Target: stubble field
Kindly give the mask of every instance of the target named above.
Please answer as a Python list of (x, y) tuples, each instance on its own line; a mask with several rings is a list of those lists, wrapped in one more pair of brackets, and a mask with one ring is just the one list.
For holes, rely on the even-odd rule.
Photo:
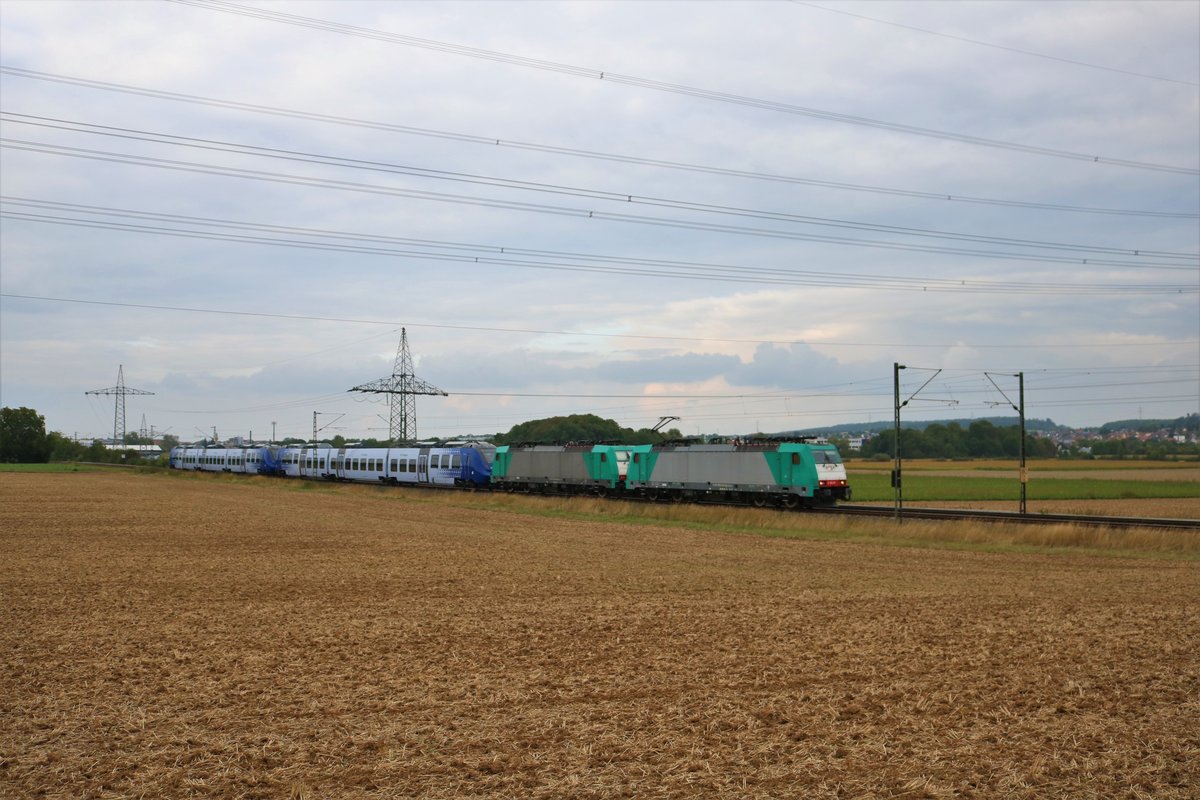
[(1189, 557), (990, 552), (782, 538), (558, 513), (488, 498), (277, 482), (99, 472), (51, 474), (0, 473), (0, 795), (7, 797), (494, 797), (547, 798), (1034, 797), (1185, 798), (1200, 792), (1200, 563)]

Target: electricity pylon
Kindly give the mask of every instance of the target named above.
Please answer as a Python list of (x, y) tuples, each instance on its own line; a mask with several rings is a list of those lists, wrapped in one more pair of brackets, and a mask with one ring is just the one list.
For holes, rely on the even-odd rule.
[(119, 365), (117, 386), (104, 389), (87, 391), (85, 395), (115, 395), (114, 412), (114, 423), (113, 442), (115, 446), (123, 445), (126, 431), (125, 399), (126, 395), (153, 395), (153, 392), (129, 388), (125, 386), (123, 374), (123, 365)]
[(387, 394), (390, 408), (389, 421), (389, 438), (392, 443), (408, 442), (416, 439), (416, 395), (432, 395), (449, 396), (446, 392), (415, 377), (413, 364), (407, 341), (406, 329), (402, 328), (400, 341), (395, 360), (392, 375), (354, 387), (348, 391)]

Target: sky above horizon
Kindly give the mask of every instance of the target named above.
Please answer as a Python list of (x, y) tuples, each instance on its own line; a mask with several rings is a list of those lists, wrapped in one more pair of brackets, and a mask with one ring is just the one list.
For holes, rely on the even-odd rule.
[(1174, 418), (1200, 409), (1200, 2), (455, 2), (4, 1), (0, 6), (0, 406), (36, 408), (50, 429), (87, 438), (113, 433), (114, 397), (84, 392), (124, 385), (154, 394), (126, 397), (126, 429), (151, 428), (189, 440), (203, 436), (308, 437), (316, 424), (323, 436), (387, 438), (384, 396), (347, 390), (391, 375), (403, 327), (420, 379), (449, 393), (416, 401), (419, 437), (499, 433), (529, 419), (590, 412), (637, 429), (672, 415), (683, 434), (772, 432), (892, 418), (897, 362), (904, 420), (986, 417), (1011, 411), (1023, 373), (1026, 415), (1078, 427), (1131, 418)]

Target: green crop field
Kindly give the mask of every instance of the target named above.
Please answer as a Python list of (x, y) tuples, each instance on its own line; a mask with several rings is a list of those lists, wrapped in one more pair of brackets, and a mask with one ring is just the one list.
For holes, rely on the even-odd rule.
[[(1043, 478), (1033, 474), (1027, 486), (1028, 499), (1057, 500), (1184, 498), (1200, 498), (1200, 484), (1184, 481), (1126, 479), (1122, 480), (1083, 478)], [(980, 477), (966, 476), (929, 475), (916, 470), (903, 472), (903, 496), (908, 501), (958, 501), (967, 500), (992, 501), (1019, 498), (1020, 485), (1016, 477), (1000, 478), (981, 472)], [(854, 500), (858, 502), (891, 501), (894, 495), (889, 473), (851, 471), (850, 476)]]
[(85, 466), (73, 463), (26, 464), (18, 464), (0, 463), (0, 472), (46, 473), (78, 472), (95, 470), (98, 467)]

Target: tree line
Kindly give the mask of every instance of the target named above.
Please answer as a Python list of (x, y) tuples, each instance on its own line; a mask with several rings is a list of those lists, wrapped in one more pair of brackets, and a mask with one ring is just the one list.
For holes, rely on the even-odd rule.
[[(901, 456), (906, 458), (1017, 458), (1020, 453), (1020, 426), (997, 426), (986, 420), (976, 420), (966, 428), (955, 422), (947, 424), (932, 424), (921, 430), (903, 427), (900, 432)], [(864, 443), (861, 452), (862, 457), (895, 456), (895, 430), (885, 430)], [(1026, 454), (1028, 458), (1054, 457), (1058, 455), (1058, 446), (1049, 439), (1026, 435)]]
[[(137, 449), (111, 450), (98, 440), (85, 446), (57, 432), (46, 432), (44, 418), (31, 408), (0, 408), (0, 463), (44, 463), (50, 461), (78, 461), (132, 463), (142, 459)], [(976, 420), (965, 428), (957, 422), (931, 424), (923, 429), (905, 428), (901, 429), (901, 455), (905, 458), (1018, 458), (1020, 451), (1020, 431), (1018, 426), (998, 426), (987, 420)], [(677, 428), (659, 432), (648, 428), (634, 429), (620, 426), (617, 422), (590, 413), (531, 420), (488, 438), (497, 445), (530, 443), (541, 444), (585, 443), (654, 444), (685, 438)], [(1155, 459), (1200, 457), (1200, 444), (1165, 441), (1085, 439), (1062, 449), (1049, 438), (1026, 435), (1027, 458), (1142, 458)], [(863, 444), (859, 456), (865, 458), (894, 458), (895, 430), (885, 430)], [(852, 455), (847, 439), (836, 437), (830, 439), (846, 457)], [(355, 443), (365, 447), (388, 447), (387, 441), (369, 440)], [(176, 437), (164, 436), (164, 453), (179, 442)], [(135, 445), (142, 442), (136, 433), (127, 434), (125, 444)], [(340, 435), (330, 442), (335, 448), (348, 444)], [(278, 444), (305, 444), (301, 439), (288, 439)]]
[[(1020, 453), (1020, 426), (998, 426), (986, 420), (977, 420), (965, 428), (955, 422), (947, 424), (932, 424), (923, 429), (902, 428), (900, 437), (901, 455), (905, 458), (1017, 458)], [(1061, 447), (1050, 438), (1026, 435), (1026, 457), (1031, 458), (1139, 458), (1150, 459), (1195, 458), (1200, 456), (1200, 444), (1158, 440), (1083, 438)], [(886, 430), (864, 443), (859, 455), (866, 458), (894, 457), (895, 430)], [(844, 455), (849, 453), (848, 440), (832, 439)]]
[[(132, 446), (129, 450), (111, 449), (96, 439), (89, 444), (82, 444), (58, 432), (46, 432), (44, 417), (32, 409), (24, 407), (14, 408), (5, 407), (0, 410), (0, 463), (37, 463), (79, 461), (106, 463), (131, 463), (143, 461), (140, 452)], [(142, 443), (137, 433), (130, 433), (125, 438), (125, 444), (136, 445)], [(178, 443), (174, 437), (164, 437), (164, 448), (168, 450), (172, 443)]]

